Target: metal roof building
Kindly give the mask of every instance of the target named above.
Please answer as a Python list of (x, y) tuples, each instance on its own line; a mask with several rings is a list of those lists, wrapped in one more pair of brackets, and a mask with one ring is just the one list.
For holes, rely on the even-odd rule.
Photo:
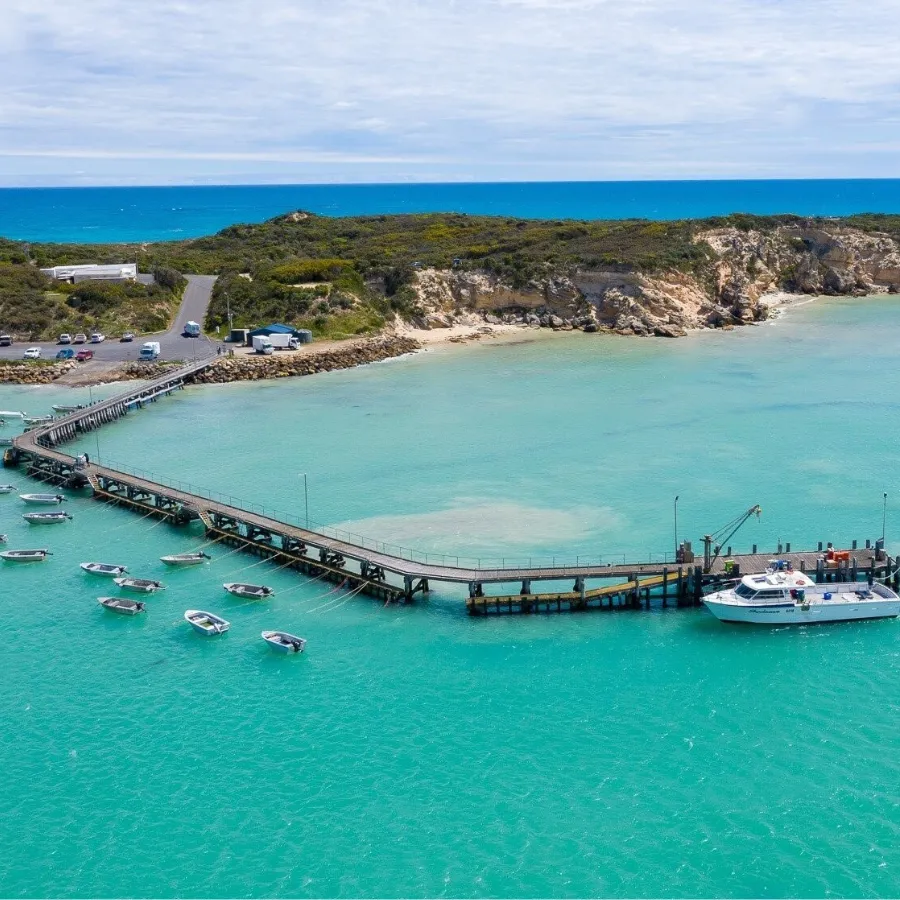
[(137, 279), (137, 264), (96, 264), (63, 265), (40, 269), (42, 273), (56, 280), (77, 283), (85, 281), (133, 281)]

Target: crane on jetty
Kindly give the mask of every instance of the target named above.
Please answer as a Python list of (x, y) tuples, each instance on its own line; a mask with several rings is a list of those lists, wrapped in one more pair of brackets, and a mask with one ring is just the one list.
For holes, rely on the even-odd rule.
[(747, 521), (755, 515), (758, 520), (763, 510), (760, 505), (756, 504), (740, 515), (723, 526), (717, 531), (711, 534), (704, 535), (703, 539), (704, 549), (704, 573), (709, 573), (715, 560), (719, 557), (721, 550), (727, 543)]

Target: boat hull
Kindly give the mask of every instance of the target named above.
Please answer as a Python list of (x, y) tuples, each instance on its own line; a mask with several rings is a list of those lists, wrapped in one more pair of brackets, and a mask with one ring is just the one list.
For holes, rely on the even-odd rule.
[(194, 610), (187, 610), (184, 615), (185, 619), (197, 633), (207, 636), (214, 636), (227, 632), (230, 627), (230, 623), (213, 614), (202, 611)]
[(120, 589), (127, 592), (132, 592), (149, 594), (164, 588), (160, 583), (148, 581), (145, 583), (139, 582), (135, 584), (135, 580), (124, 578), (116, 578), (115, 582)]
[(786, 603), (753, 606), (722, 602), (707, 598), (704, 603), (709, 611), (721, 621), (727, 623), (761, 624), (766, 625), (809, 624), (889, 618), (900, 616), (900, 599), (875, 598), (870, 600), (813, 602), (808, 604)]
[(21, 500), (28, 504), (38, 504), (57, 505), (67, 499), (58, 495), (34, 494), (24, 494), (19, 496)]
[(112, 612), (122, 615), (133, 616), (145, 611), (146, 607), (143, 603), (135, 603), (132, 605), (120, 605), (116, 602), (112, 603), (106, 602), (111, 598), (99, 598), (98, 601), (103, 608)]
[(206, 557), (184, 559), (180, 559), (173, 557), (161, 557), (161, 561), (165, 564), (170, 566), (181, 567), (199, 565), (207, 561)]
[(105, 569), (91, 568), (89, 564), (81, 564), (80, 568), (89, 574), (104, 577), (114, 578), (124, 576), (127, 572), (127, 568), (119, 566), (109, 566)]
[(59, 524), (70, 520), (68, 516), (56, 516), (44, 517), (39, 515), (35, 516), (30, 516), (26, 514), (22, 517), (31, 525), (44, 525)]
[(31, 555), (14, 555), (13, 552), (8, 551), (6, 552), (0, 553), (0, 557), (5, 561), (25, 563), (30, 562), (41, 562), (45, 560), (47, 554), (43, 553)]
[[(292, 635), (288, 636), (286, 633), (272, 632), (265, 631), (260, 634), (269, 647), (278, 652), (284, 654), (302, 653), (305, 647), (306, 640)], [(296, 641), (296, 643), (285, 643), (278, 639), (280, 634), (283, 634), (292, 641)]]

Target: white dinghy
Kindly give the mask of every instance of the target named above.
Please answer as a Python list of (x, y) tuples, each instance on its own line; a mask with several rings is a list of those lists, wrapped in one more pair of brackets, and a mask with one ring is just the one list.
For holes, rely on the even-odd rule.
[(0, 419), (17, 418), (24, 419), (27, 414), (22, 411), (6, 411), (0, 410)]
[(151, 593), (165, 589), (164, 585), (160, 582), (155, 580), (123, 577), (125, 578), (115, 578), (114, 582), (120, 589), (128, 591), (144, 593)]
[(274, 590), (264, 585), (257, 585), (242, 583), (225, 583), (223, 586), (224, 590), (236, 596), (248, 599), (266, 599), (274, 595)]
[(98, 602), (105, 608), (120, 614), (133, 616), (145, 611), (146, 607), (145, 603), (126, 598), (106, 597), (99, 597)]
[(56, 524), (72, 520), (73, 516), (66, 512), (58, 512), (27, 513), (22, 516), (28, 523), (33, 525), (48, 524)]
[(43, 561), (51, 552), (46, 549), (32, 549), (28, 550), (11, 550), (0, 553), (0, 558), (7, 561), (14, 562), (28, 562)]
[(100, 563), (96, 562), (86, 562), (80, 564), (80, 568), (84, 571), (93, 574), (108, 577), (118, 577), (127, 574), (127, 566)]
[(270, 630), (261, 632), (262, 638), (273, 648), (277, 651), (283, 653), (302, 653), (305, 647), (306, 640), (297, 636), (281, 631)]
[(44, 415), (46, 416), (27, 417), (23, 417), (23, 421), (25, 425), (34, 426), (48, 424), (53, 421), (54, 417), (53, 415)]
[(196, 632), (206, 635), (215, 635), (224, 633), (229, 629), (230, 623), (220, 617), (208, 612), (199, 610), (187, 610), (184, 614), (185, 620), (189, 622)]
[(37, 504), (59, 504), (66, 501), (66, 497), (60, 494), (40, 493), (19, 494), (20, 499), (26, 503)]
[(67, 414), (86, 408), (85, 404), (74, 405), (56, 404), (51, 407), (55, 412)]
[(160, 558), (164, 564), (172, 566), (189, 566), (201, 564), (212, 557), (202, 552), (196, 552), (192, 553), (187, 553), (164, 556)]
[(16, 490), (16, 486), (9, 484), (0, 484), (0, 494), (7, 494), (12, 493)]

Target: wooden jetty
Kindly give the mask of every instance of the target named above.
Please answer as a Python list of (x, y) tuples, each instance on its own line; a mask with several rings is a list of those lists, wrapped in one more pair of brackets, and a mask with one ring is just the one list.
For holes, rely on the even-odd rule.
[[(163, 483), (143, 473), (130, 472), (71, 457), (57, 448), (62, 444), (182, 388), (187, 380), (211, 364), (207, 359), (178, 368), (142, 386), (61, 417), (16, 437), (4, 456), (4, 465), (23, 465), (30, 476), (59, 485), (91, 488), (96, 498), (178, 525), (201, 521), (209, 541), (222, 543), (271, 560), (276, 566), (288, 568), (391, 602), (411, 602), (416, 594), (429, 592), (432, 582), (467, 586), (466, 609), (473, 615), (552, 612), (649, 607), (651, 598), (678, 606), (699, 604), (704, 589), (717, 586), (741, 573), (762, 571), (775, 555), (819, 580), (898, 579), (898, 562), (885, 555), (881, 547), (856, 548), (839, 568), (825, 568), (821, 543), (817, 550), (792, 551), (790, 545), (779, 546), (774, 554), (730, 554), (709, 560), (706, 566), (690, 557), (679, 562), (640, 562), (617, 564), (576, 561), (573, 565), (464, 566), (455, 558), (393, 551), (379, 542), (331, 535), (282, 520), (244, 506), (240, 502), (186, 486)], [(571, 590), (535, 592), (532, 584), (571, 581)], [(485, 585), (520, 585), (518, 593), (489, 594)]]

